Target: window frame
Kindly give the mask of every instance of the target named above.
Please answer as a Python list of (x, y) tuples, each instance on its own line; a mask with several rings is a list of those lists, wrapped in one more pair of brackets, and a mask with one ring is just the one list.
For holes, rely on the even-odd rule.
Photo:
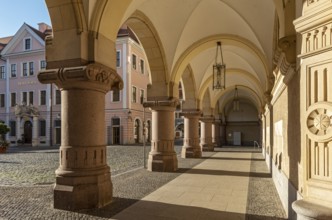
[(29, 72), (28, 76), (33, 76), (34, 74), (34, 62), (32, 61), (30, 62), (28, 62), (28, 74)]
[(9, 135), (11, 137), (15, 137), (16, 135), (16, 126), (17, 122), (14, 120), (10, 120), (9, 123), (10, 130)]
[(56, 105), (61, 105), (61, 91), (59, 89), (55, 89), (55, 93), (54, 98), (55, 96), (54, 103)]
[(140, 59), (140, 70), (141, 74), (145, 74), (145, 61), (142, 59)]
[[(39, 122), (39, 137), (46, 137), (46, 132), (47, 134), (46, 130), (47, 128), (46, 124), (46, 120), (44, 119), (40, 119)], [(41, 125), (44, 124), (44, 127)]]
[(137, 103), (137, 87), (133, 86), (132, 87), (132, 93), (131, 91), (132, 99), (132, 103)]
[[(45, 106), (47, 102), (47, 97), (46, 99), (47, 94), (46, 90), (40, 90), (39, 95), (39, 105), (41, 106)], [(43, 98), (42, 94), (44, 92), (45, 93)]]
[[(117, 50), (116, 53), (116, 66), (117, 68), (121, 68), (121, 50)], [(119, 53), (119, 57), (118, 55)]]
[(16, 78), (17, 76), (17, 64), (15, 63), (16, 64), (11, 64), (10, 69), (10, 75), (11, 73), (10, 77), (12, 78)]
[[(132, 68), (135, 70), (137, 70), (137, 55), (133, 53), (132, 56)], [(134, 58), (135, 56), (135, 60)]]
[(28, 62), (22, 62), (22, 75), (21, 73), (22, 77), (28, 77)]
[(1, 65), (0, 68), (0, 79), (6, 79), (6, 67), (5, 69), (6, 66), (5, 65)]
[(5, 108), (6, 106), (6, 94), (5, 93), (1, 93), (0, 96), (0, 108)]
[[(121, 91), (118, 89), (114, 90), (112, 90), (111, 97), (111, 101), (114, 102), (120, 102), (121, 100)], [(115, 96), (114, 95), (114, 91), (118, 91), (118, 100), (115, 100), (114, 98)]]
[[(17, 96), (16, 92), (12, 92), (11, 94), (10, 101), (11, 101), (10, 105), (11, 107), (15, 107), (17, 103)], [(15, 98), (15, 102), (13, 105), (13, 94)]]
[[(26, 37), (28, 38), (24, 38), (23, 42), (24, 42), (23, 46), (24, 44), (24, 51), (28, 51), (32, 50), (32, 38), (30, 37)], [(29, 39), (29, 48), (27, 48), (27, 42)]]

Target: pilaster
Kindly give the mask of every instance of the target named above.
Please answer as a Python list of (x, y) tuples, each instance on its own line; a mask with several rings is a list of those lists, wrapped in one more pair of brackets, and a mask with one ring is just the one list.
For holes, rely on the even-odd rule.
[(152, 112), (152, 129), (151, 146), (151, 150), (149, 154), (148, 163), (148, 171), (157, 171), (168, 172), (177, 171), (178, 167), (177, 155), (174, 149), (174, 139), (175, 135), (174, 126), (174, 122), (175, 118), (174, 113), (177, 105), (180, 102), (176, 99), (168, 99), (170, 100), (148, 101), (144, 103), (144, 107), (149, 107)]
[(332, 0), (307, 0), (303, 2), (303, 12), (301, 17), (294, 21), (296, 31), (300, 34), (301, 43), (301, 53), (298, 57), (301, 59), (300, 78), (300, 92), (301, 122), (302, 126), (301, 135), (301, 166), (302, 170), (299, 185), (299, 192), (304, 199), (295, 201), (292, 206), (297, 215), (297, 219), (332, 219), (332, 165), (331, 161), (332, 143), (332, 79), (331, 75), (332, 69)]
[(119, 75), (112, 69), (97, 63), (95, 63), (85, 66), (53, 69), (40, 72), (38, 76), (39, 81), (43, 83), (54, 83), (60, 88), (62, 103), (61, 108), (62, 127), (61, 132), (60, 162), (59, 167), (56, 171), (56, 183), (54, 189), (54, 208), (70, 210), (76, 210), (102, 207), (111, 202), (112, 196), (112, 185), (110, 175), (110, 170), (106, 160), (105, 123), (105, 96), (106, 92), (116, 87), (122, 89), (123, 84)]
[(184, 158), (199, 158), (202, 156), (202, 152), (201, 148), (199, 144), (199, 119), (202, 113), (201, 111), (194, 109), (192, 110), (182, 110), (184, 111), (179, 114), (184, 117), (184, 144), (182, 148), (181, 157)]

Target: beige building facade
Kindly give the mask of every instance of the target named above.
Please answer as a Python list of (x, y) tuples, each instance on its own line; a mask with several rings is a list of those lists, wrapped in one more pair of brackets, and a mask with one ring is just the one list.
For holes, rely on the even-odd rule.
[[(331, 0), (267, 0), (263, 1), (221, 0), (184, 0), (86, 1), (58, 1), (46, 0), (54, 31), (53, 36), (46, 39), (46, 49), (48, 68), (37, 76), (42, 83), (54, 83), (61, 89), (63, 129), (61, 144), (60, 163), (57, 173), (54, 208), (77, 209), (103, 206), (111, 202), (112, 190), (109, 169), (105, 162), (104, 117), (104, 97), (107, 92), (124, 88), (123, 77), (116, 72), (116, 37), (119, 29), (124, 23), (133, 30), (145, 51), (152, 81), (147, 90), (147, 99), (143, 104), (152, 110), (151, 129), (151, 148), (147, 168), (152, 171), (175, 171), (178, 167), (174, 147), (174, 113), (179, 102), (179, 82), (183, 87), (182, 113), (185, 119), (184, 132), (185, 142), (181, 157), (201, 157), (201, 149), (211, 151), (219, 140), (231, 141), (229, 134), (239, 137), (237, 126), (251, 131), (250, 126), (261, 128), (252, 132), (248, 140), (261, 143), (262, 149), (284, 207), (290, 219), (331, 219), (332, 187), (331, 143), (332, 139), (331, 114), (331, 91), (332, 5)], [(212, 89), (212, 70), (215, 60), (217, 42), (221, 42), (226, 71), (226, 84), (224, 89)], [(240, 114), (230, 110), (233, 102), (236, 87), (241, 108), (246, 109)], [(197, 128), (201, 120), (200, 140), (198, 141)], [(77, 184), (82, 181), (87, 183), (85, 188)], [(92, 138), (88, 133), (92, 129), (96, 135)], [(83, 106), (95, 106), (90, 109)]]

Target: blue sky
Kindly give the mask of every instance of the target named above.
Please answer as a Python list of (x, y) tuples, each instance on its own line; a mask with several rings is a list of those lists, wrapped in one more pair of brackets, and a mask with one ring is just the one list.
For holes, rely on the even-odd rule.
[(3, 37), (14, 35), (23, 24), (24, 22), (28, 24), (33, 27), (38, 28), (38, 23), (43, 22), (51, 25), (49, 16), (46, 5), (45, 0), (0, 0), (0, 6), (1, 10), (0, 17), (0, 38)]

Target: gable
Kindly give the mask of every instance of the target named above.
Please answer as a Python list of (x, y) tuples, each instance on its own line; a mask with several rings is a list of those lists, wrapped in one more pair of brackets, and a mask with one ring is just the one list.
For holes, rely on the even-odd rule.
[[(14, 36), (3, 50), (2, 49), (1, 55), (3, 56), (15, 53), (20, 53), (29, 52), (37, 50), (41, 50), (44, 49), (45, 43), (41, 36), (37, 34), (34, 30), (26, 24), (23, 24), (16, 34)], [(31, 45), (31, 49), (29, 50), (25, 50), (25, 39), (30, 39)]]

